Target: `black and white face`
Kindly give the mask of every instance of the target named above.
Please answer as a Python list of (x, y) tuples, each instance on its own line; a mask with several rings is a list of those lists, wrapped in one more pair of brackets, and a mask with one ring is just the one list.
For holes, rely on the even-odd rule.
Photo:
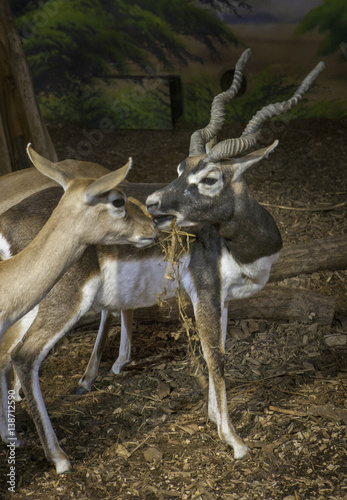
[(220, 164), (206, 161), (206, 157), (188, 158), (178, 165), (178, 178), (165, 187), (149, 196), (146, 202), (148, 212), (154, 216), (156, 225), (159, 229), (167, 228), (175, 216), (177, 225), (184, 227), (210, 223), (215, 224), (230, 217), (234, 208), (232, 192), (230, 190), (230, 182), (233, 175), (228, 168), (224, 169)]
[(226, 159), (222, 161), (212, 161), (208, 154), (198, 157), (188, 157), (178, 165), (178, 178), (162, 189), (155, 192), (148, 197), (146, 203), (148, 212), (155, 217), (156, 228), (161, 229), (167, 228), (175, 216), (177, 225), (184, 227), (206, 224), (219, 225), (231, 220), (234, 214), (236, 203), (241, 201), (246, 192), (246, 185), (242, 177), (243, 173), (250, 167), (260, 161), (276, 148), (278, 140), (271, 145), (238, 158)]

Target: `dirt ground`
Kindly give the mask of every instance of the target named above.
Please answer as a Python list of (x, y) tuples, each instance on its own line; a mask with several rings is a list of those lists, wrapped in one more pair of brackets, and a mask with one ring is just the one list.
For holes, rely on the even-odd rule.
[[(206, 394), (192, 370), (187, 339), (179, 322), (171, 323), (136, 322), (134, 326), (134, 344), (131, 364), (118, 376), (110, 375), (110, 368), (117, 355), (120, 328), (115, 322), (101, 364), (100, 375), (89, 395), (75, 396), (77, 383), (86, 366), (97, 331), (97, 324), (81, 326), (67, 336), (42, 365), (40, 380), (48, 411), (62, 446), (72, 461), (73, 473), (59, 476), (45, 458), (25, 401), (16, 404), (16, 424), (18, 432), (25, 437), (27, 447), (16, 450), (16, 493), (8, 492), (6, 483), (1, 498), (42, 500), (93, 499), (193, 499), (200, 500), (265, 499), (270, 500), (347, 499), (347, 271), (325, 271), (287, 279), (285, 285), (333, 296), (336, 300), (336, 312), (332, 326), (323, 326), (316, 323), (274, 322), (245, 318), (229, 318), (226, 352), (226, 377), (230, 417), (238, 432), (251, 447), (251, 455), (243, 461), (234, 461), (230, 448), (219, 440), (215, 425), (206, 418)], [(286, 245), (346, 233), (347, 157), (346, 132), (347, 120), (329, 121), (323, 120), (280, 122), (267, 126), (264, 139), (268, 144), (276, 138), (281, 141), (274, 154), (247, 173), (248, 184), (259, 202), (269, 203)], [(176, 166), (187, 154), (191, 128), (177, 125), (173, 131), (118, 131), (103, 133), (55, 124), (49, 130), (61, 160), (76, 152), (84, 159), (97, 162), (109, 168), (119, 168), (131, 155), (135, 161), (129, 181), (171, 181), (176, 175)], [(7, 450), (3, 445), (0, 450), (0, 482), (8, 475)], [(238, 136), (243, 128), (237, 125), (225, 129), (221, 138)]]

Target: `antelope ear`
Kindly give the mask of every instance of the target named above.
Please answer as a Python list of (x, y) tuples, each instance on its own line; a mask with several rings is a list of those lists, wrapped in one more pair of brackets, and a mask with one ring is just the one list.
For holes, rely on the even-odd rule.
[(55, 181), (59, 184), (66, 190), (67, 185), (71, 178), (69, 175), (64, 172), (54, 163), (45, 158), (40, 155), (32, 148), (30, 142), (27, 146), (27, 153), (31, 161), (36, 168), (44, 175), (50, 178)]
[(94, 199), (115, 188), (124, 180), (130, 169), (132, 165), (132, 158), (129, 158), (127, 164), (115, 171), (105, 175), (99, 179), (95, 180), (87, 189), (85, 195), (85, 201), (90, 204)]
[(237, 182), (244, 172), (250, 167), (261, 160), (265, 157), (266, 158), (270, 153), (274, 151), (279, 142), (277, 139), (272, 145), (250, 153), (240, 158), (233, 159), (229, 164), (232, 169), (234, 173), (233, 180)]

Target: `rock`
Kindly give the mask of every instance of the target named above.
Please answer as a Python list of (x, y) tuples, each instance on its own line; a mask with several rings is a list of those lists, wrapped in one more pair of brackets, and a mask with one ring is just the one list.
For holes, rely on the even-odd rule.
[(347, 344), (347, 335), (341, 334), (332, 334), (324, 337), (325, 342), (328, 346), (333, 347), (346, 346)]
[(144, 452), (144, 457), (147, 462), (158, 462), (162, 460), (163, 456), (163, 454), (158, 448), (154, 447), (148, 447)]

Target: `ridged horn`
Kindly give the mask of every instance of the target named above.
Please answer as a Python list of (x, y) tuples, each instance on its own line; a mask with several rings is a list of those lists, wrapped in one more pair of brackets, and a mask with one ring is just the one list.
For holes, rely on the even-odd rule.
[(189, 157), (195, 157), (206, 153), (205, 146), (221, 129), (223, 125), (225, 117), (225, 105), (236, 95), (240, 88), (242, 82), (243, 70), (251, 54), (251, 49), (246, 49), (241, 56), (236, 64), (235, 71), (232, 83), (228, 90), (219, 94), (214, 98), (212, 103), (209, 124), (204, 128), (194, 132), (191, 137), (189, 151)]
[(285, 101), (265, 106), (254, 115), (247, 125), (240, 137), (223, 141), (214, 147), (208, 157), (210, 161), (215, 162), (230, 158), (246, 151), (256, 144), (262, 126), (264, 122), (276, 116), (286, 113), (296, 106), (303, 96), (312, 85), (325, 66), (324, 62), (320, 62), (306, 77), (291, 98)]

